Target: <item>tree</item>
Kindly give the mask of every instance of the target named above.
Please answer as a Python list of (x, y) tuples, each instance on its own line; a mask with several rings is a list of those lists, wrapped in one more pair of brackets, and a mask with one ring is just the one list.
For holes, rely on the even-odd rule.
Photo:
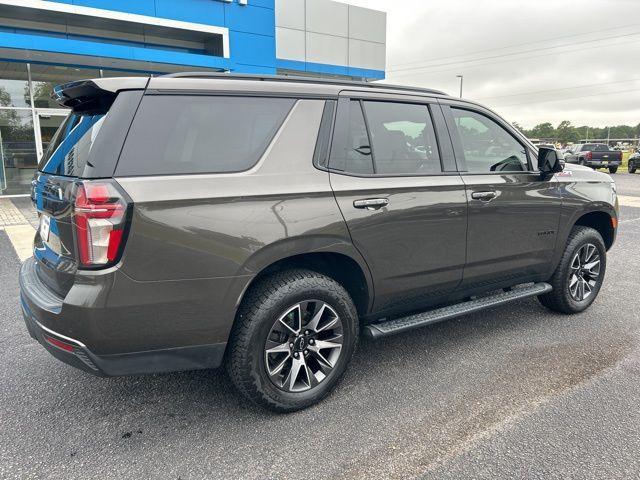
[(555, 138), (556, 134), (555, 130), (553, 126), (550, 122), (545, 122), (537, 125), (529, 132), (531, 137), (543, 139), (550, 139)]
[(560, 123), (556, 129), (557, 139), (561, 144), (574, 143), (579, 140), (580, 135), (576, 129), (576, 128), (572, 126), (570, 121), (565, 120)]

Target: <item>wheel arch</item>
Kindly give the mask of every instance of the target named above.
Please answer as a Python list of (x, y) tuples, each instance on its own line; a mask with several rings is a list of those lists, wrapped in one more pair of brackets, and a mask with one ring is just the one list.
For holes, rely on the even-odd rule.
[(615, 240), (616, 231), (613, 223), (617, 221), (617, 217), (608, 212), (603, 210), (595, 210), (583, 214), (573, 223), (573, 227), (578, 225), (592, 228), (599, 232), (603, 239), (608, 250), (612, 247)]
[[(315, 249), (301, 247), (298, 243), (295, 249), (283, 249), (281, 244), (274, 248), (282, 254), (273, 255), (274, 251), (268, 253), (262, 252), (249, 262), (247, 267), (254, 271), (255, 275), (242, 291), (236, 302), (236, 310), (246, 296), (247, 292), (267, 276), (275, 272), (292, 269), (307, 269), (328, 276), (343, 286), (353, 300), (360, 318), (366, 316), (371, 310), (373, 304), (374, 294), (373, 280), (367, 264), (351, 244), (343, 243), (335, 243), (330, 247), (319, 249), (316, 243)], [(264, 260), (269, 257), (269, 261)]]

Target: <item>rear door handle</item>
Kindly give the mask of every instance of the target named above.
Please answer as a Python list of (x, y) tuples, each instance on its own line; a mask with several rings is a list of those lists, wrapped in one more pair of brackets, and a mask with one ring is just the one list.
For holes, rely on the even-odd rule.
[(371, 199), (367, 199), (355, 200), (353, 203), (354, 207), (359, 209), (376, 210), (386, 206), (389, 204), (389, 200), (386, 198), (373, 198)]
[(497, 192), (495, 191), (484, 191), (482, 192), (473, 192), (471, 195), (472, 199), (487, 201), (489, 201), (497, 197)]

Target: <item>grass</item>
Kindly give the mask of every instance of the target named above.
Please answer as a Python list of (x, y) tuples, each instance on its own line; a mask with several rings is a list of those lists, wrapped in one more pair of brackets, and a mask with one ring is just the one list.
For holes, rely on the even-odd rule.
[(621, 166), (620, 166), (618, 171), (623, 172), (628, 172), (628, 160), (632, 153), (633, 152), (623, 152), (623, 160)]

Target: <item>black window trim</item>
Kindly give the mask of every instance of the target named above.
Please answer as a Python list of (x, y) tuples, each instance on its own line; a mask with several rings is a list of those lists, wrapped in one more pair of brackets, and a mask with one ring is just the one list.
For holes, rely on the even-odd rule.
[(355, 94), (361, 92), (353, 92), (355, 95), (341, 95), (339, 100), (343, 100), (347, 103), (353, 101), (358, 101), (364, 117), (368, 137), (372, 152), (373, 169), (375, 173), (375, 154), (371, 139), (368, 121), (364, 107), (363, 102), (368, 101), (382, 103), (395, 103), (419, 105), (426, 107), (431, 120), (439, 156), (439, 161), (441, 169), (440, 173), (417, 174), (415, 173), (391, 174), (380, 174), (376, 173), (370, 174), (350, 172), (332, 168), (330, 164), (330, 155), (333, 148), (333, 144), (338, 111), (340, 107), (340, 102), (337, 102), (334, 115), (334, 121), (332, 127), (332, 131), (331, 140), (327, 155), (327, 167), (322, 167), (316, 166), (316, 167), (334, 174), (353, 177), (366, 178), (392, 178), (415, 177), (415, 178), (441, 176), (459, 176), (460, 171), (451, 171), (445, 170), (443, 163), (443, 156), (440, 136), (433, 117), (432, 109), (439, 105), (436, 99), (426, 98), (422, 101), (414, 97), (407, 99), (386, 98), (363, 96)]
[[(454, 127), (450, 134), (456, 138), (457, 142), (453, 139), (454, 151), (459, 173), (467, 175), (523, 175), (540, 174), (533, 166), (532, 155), (531, 149), (518, 138), (510, 129), (506, 127), (504, 122), (480, 108), (474, 108), (474, 105), (470, 105), (454, 103), (452, 104), (447, 103), (442, 105), (445, 117), (450, 130)], [(523, 147), (527, 158), (528, 170), (520, 171), (476, 172), (470, 172), (467, 170), (466, 161), (464, 154), (461, 150), (462, 146), (459, 132), (455, 123), (452, 110), (454, 108), (460, 110), (464, 110), (479, 114), (491, 120), (505, 130), (519, 144)]]
[(313, 156), (313, 166), (321, 170), (327, 170), (333, 137), (334, 125), (338, 108), (338, 104), (337, 99), (326, 99), (324, 103), (319, 129)]

